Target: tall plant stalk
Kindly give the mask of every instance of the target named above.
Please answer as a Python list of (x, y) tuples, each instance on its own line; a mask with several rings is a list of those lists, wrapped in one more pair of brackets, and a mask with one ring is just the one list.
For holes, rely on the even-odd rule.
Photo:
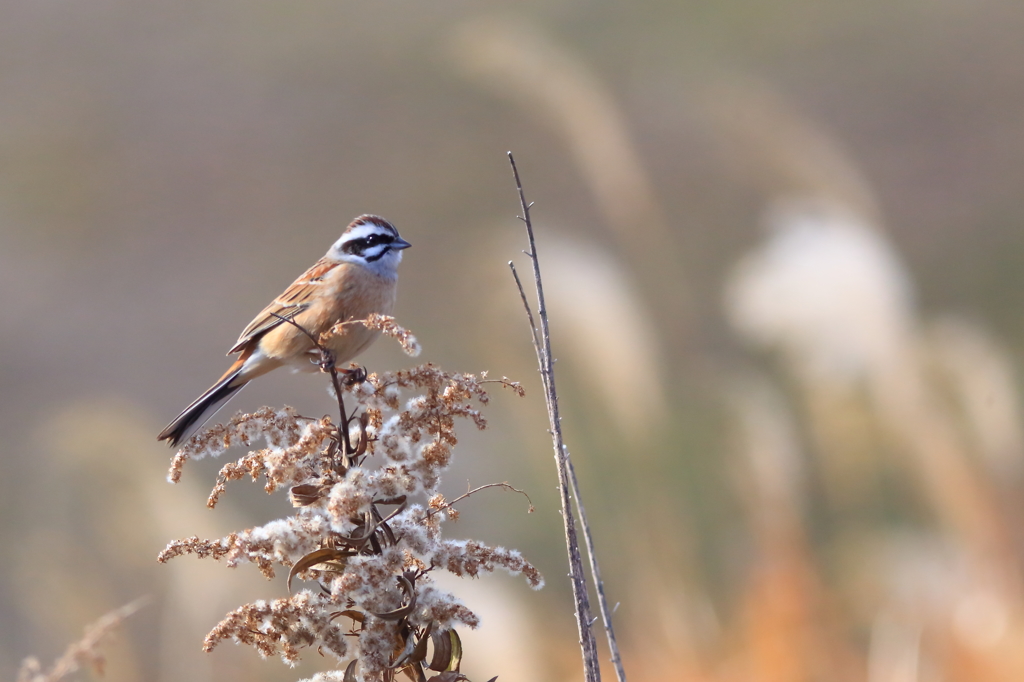
[(533, 313), (521, 281), (513, 263), (509, 264), (525, 308), (539, 365), (547, 408), (557, 470), (562, 514), (570, 567), (570, 575), (576, 608), (575, 614), (578, 626), (586, 682), (596, 682), (601, 679), (596, 643), (591, 626), (592, 620), (586, 581), (576, 528), (576, 520), (571, 507), (570, 494), (575, 499), (586, 546), (590, 567), (607, 636), (612, 660), (619, 682), (626, 680), (606, 598), (602, 579), (574, 468), (563, 437), (552, 357), (549, 324), (538, 255), (530, 212), (533, 203), (527, 203), (517, 167), (510, 151), (508, 155), (516, 184), (529, 244), (528, 256), (532, 263), (537, 296), (537, 318)]

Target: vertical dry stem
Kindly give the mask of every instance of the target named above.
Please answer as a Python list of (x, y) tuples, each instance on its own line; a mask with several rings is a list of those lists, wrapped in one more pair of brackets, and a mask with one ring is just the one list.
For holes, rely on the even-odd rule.
[(546, 401), (558, 475), (561, 506), (570, 565), (570, 574), (576, 605), (576, 614), (584, 663), (585, 679), (589, 682), (601, 680), (595, 640), (591, 628), (590, 605), (576, 530), (575, 518), (570, 505), (570, 483), (582, 524), (586, 544), (614, 664), (620, 682), (625, 682), (625, 674), (621, 662), (601, 579), (574, 472), (561, 430), (558, 401), (555, 385), (548, 319), (539, 262), (529, 210), (532, 204), (527, 204), (513, 155), (508, 152), (523, 212), (521, 218), (525, 224), (530, 248), (527, 253), (533, 265), (538, 305), (539, 331), (521, 282), (513, 264), (509, 264), (521, 295), (531, 328), (533, 341), (539, 364)]
[(626, 677), (619, 650), (606, 595), (589, 524), (580, 494), (578, 482), (574, 467), (567, 451), (566, 454), (570, 483), (584, 537), (592, 578), (594, 582), (599, 606), (608, 641), (612, 663), (616, 672), (618, 682), (626, 682)]

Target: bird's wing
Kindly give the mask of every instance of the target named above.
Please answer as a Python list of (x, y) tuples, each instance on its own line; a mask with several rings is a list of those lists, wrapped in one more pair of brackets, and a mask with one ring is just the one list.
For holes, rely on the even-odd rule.
[(235, 345), (228, 351), (228, 355), (241, 351), (253, 341), (284, 322), (293, 318), (309, 307), (324, 285), (324, 279), (329, 272), (340, 264), (338, 261), (330, 260), (324, 257), (297, 279), (279, 296), (253, 319), (243, 331)]

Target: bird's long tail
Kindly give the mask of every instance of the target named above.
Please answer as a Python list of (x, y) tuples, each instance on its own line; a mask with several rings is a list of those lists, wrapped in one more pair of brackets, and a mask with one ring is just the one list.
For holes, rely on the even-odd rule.
[(158, 435), (158, 440), (168, 440), (170, 447), (175, 447), (198, 430), (238, 392), (247, 384), (249, 379), (240, 379), (244, 363), (239, 359), (221, 379), (187, 407)]

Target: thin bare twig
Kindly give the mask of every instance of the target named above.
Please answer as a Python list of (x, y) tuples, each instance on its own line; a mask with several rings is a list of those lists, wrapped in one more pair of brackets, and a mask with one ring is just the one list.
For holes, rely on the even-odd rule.
[(429, 510), (423, 520), (429, 519), (434, 514), (453, 507), (458, 502), (482, 490), (497, 487), (503, 488), (524, 495), (530, 504), (529, 512), (533, 513), (534, 509), (531, 498), (525, 491), (516, 488), (504, 481), (499, 483), (491, 483), (483, 485), (468, 491), (460, 496), (437, 507)]
[(570, 566), (570, 576), (575, 600), (577, 621), (586, 682), (599, 682), (601, 678), (596, 643), (591, 627), (592, 621), (586, 582), (576, 531), (575, 517), (572, 512), (569, 488), (569, 470), (570, 466), (561, 428), (557, 395), (555, 384), (547, 311), (532, 224), (529, 211), (532, 205), (527, 203), (513, 155), (508, 153), (523, 212), (521, 218), (525, 224), (530, 248), (527, 254), (531, 259), (534, 273), (540, 324), (539, 335), (521, 283), (512, 266), (513, 272), (529, 317), (543, 382), (559, 482), (560, 500)]
[[(528, 319), (532, 334), (532, 339), (536, 354), (540, 359), (542, 352), (537, 327), (523, 286), (513, 261), (509, 261), (508, 264), (511, 270), (521, 297)], [(546, 377), (542, 372), (542, 379), (544, 382), (545, 392), (547, 388), (546, 381)]]
[(598, 603), (607, 636), (612, 663), (619, 682), (626, 682), (626, 676), (615, 634), (611, 616), (614, 609), (609, 610), (603, 582), (586, 513), (581, 499), (577, 477), (571, 458), (567, 451), (566, 456), (569, 472), (569, 477), (583, 534), (592, 576), (597, 594)]

